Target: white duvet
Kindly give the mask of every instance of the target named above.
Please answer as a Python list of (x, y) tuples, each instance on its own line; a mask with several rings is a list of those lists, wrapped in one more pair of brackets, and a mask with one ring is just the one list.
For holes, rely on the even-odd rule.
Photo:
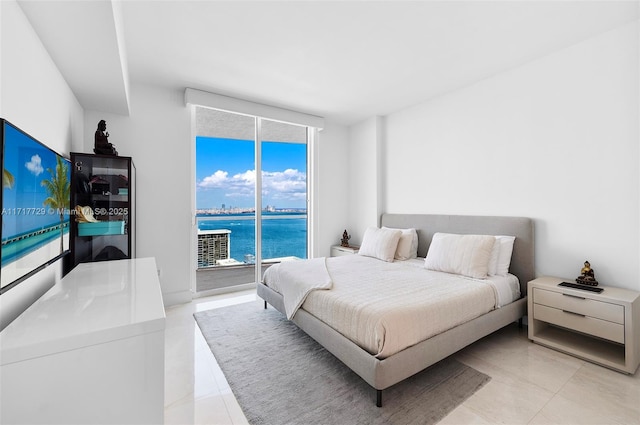
[[(312, 290), (306, 294), (301, 308), (318, 318), (378, 358), (385, 358), (419, 342), (480, 316), (519, 297), (519, 293), (509, 288), (519, 288), (515, 276), (500, 281), (475, 279), (423, 269), (423, 260), (394, 262), (390, 263), (359, 255), (325, 258), (326, 270), (332, 281), (331, 290)], [(274, 265), (265, 272), (263, 282), (277, 292), (282, 294), (285, 283), (278, 269), (279, 265)]]

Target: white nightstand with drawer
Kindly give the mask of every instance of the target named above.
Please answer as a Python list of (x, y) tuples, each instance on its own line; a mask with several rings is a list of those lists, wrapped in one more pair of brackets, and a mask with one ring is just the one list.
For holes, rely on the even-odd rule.
[(604, 286), (604, 290), (600, 293), (566, 287), (558, 286), (562, 281), (571, 282), (571, 280), (551, 277), (542, 277), (529, 282), (528, 287), (529, 337), (532, 341), (625, 373), (633, 374), (640, 363), (640, 293), (626, 289)]
[(336, 245), (331, 247), (331, 251), (330, 253), (331, 257), (334, 257), (346, 255), (350, 255), (357, 254), (359, 250), (359, 246), (350, 246), (346, 247), (344, 246)]

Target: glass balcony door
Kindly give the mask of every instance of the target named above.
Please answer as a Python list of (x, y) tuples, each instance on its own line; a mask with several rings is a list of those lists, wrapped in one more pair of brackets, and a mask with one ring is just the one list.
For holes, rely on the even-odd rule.
[(307, 173), (307, 128), (289, 124), (261, 119), (259, 122), (261, 183), (260, 198), (255, 201), (261, 205), (257, 212), (261, 260), (262, 271), (273, 263), (308, 258), (308, 217), (307, 212), (308, 196)]
[(307, 257), (307, 128), (204, 108), (196, 108), (196, 220), (198, 231), (196, 292), (204, 292), (257, 282), (261, 277), (263, 268), (280, 261)]

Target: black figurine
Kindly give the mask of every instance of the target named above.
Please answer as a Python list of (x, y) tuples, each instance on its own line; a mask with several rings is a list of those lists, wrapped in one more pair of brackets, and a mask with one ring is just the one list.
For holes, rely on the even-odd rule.
[(341, 246), (345, 247), (349, 247), (349, 239), (352, 237), (347, 233), (346, 228), (343, 233), (343, 236), (341, 240)]
[(97, 129), (95, 133), (94, 154), (102, 154), (118, 156), (118, 153), (116, 150), (114, 145), (108, 142), (109, 133), (106, 130), (106, 120), (100, 120), (97, 126)]

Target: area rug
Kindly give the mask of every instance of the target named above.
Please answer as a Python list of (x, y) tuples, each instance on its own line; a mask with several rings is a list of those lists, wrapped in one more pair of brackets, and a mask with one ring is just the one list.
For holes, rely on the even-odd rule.
[(446, 359), (402, 382), (383, 391), (383, 407), (375, 407), (375, 390), (330, 353), (272, 307), (264, 310), (262, 302), (252, 302), (198, 313), (194, 316), (246, 417), (251, 424), (364, 424), (435, 424), (489, 381), (490, 377), (451, 358)]

